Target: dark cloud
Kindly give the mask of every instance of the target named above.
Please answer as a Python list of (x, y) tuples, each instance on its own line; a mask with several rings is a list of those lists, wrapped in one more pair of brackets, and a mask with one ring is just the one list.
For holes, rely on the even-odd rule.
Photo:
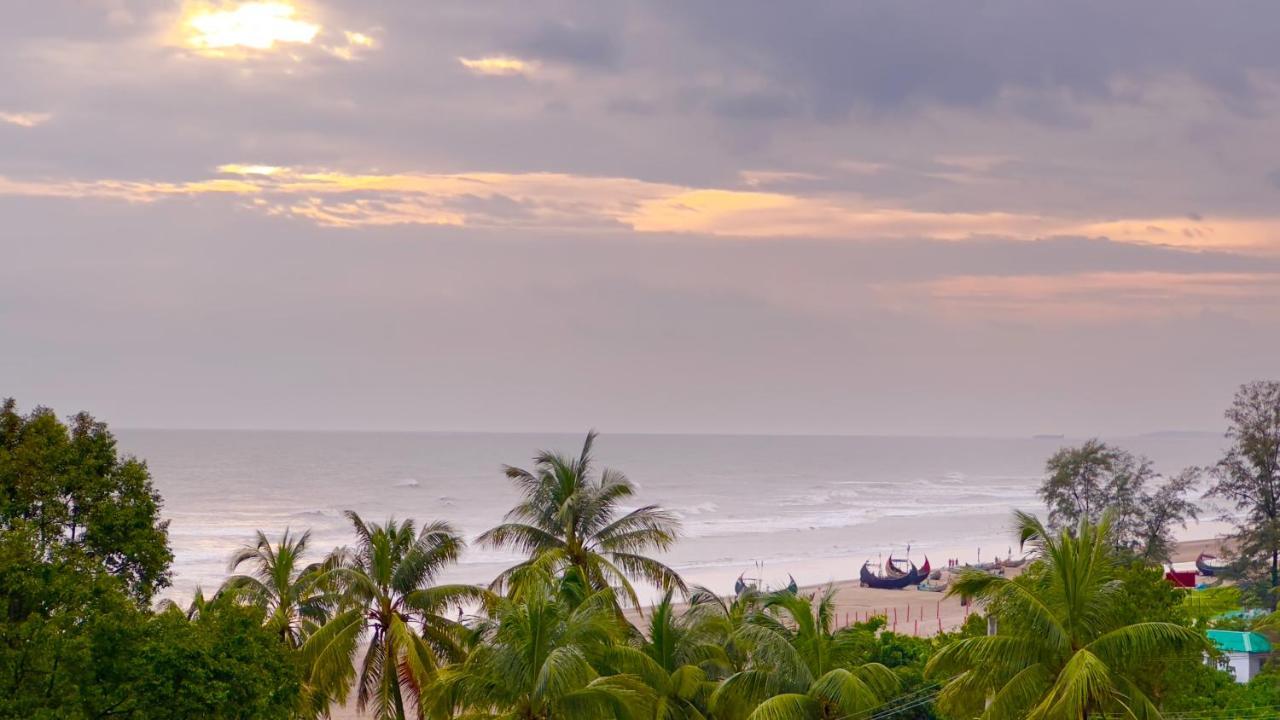
[(543, 22), (532, 33), (515, 41), (515, 48), (520, 55), (542, 60), (567, 63), (572, 65), (597, 69), (615, 69), (620, 61), (621, 53), (617, 40), (611, 33), (600, 29), (579, 27), (563, 22)]
[[(813, 112), (822, 117), (841, 116), (855, 108), (896, 110), (926, 103), (965, 106), (993, 104), (1008, 89), (1039, 93), (1068, 92), (1078, 98), (1117, 99), (1123, 96), (1122, 81), (1145, 83), (1154, 77), (1186, 74), (1225, 96), (1245, 99), (1260, 89), (1249, 77), (1258, 71), (1274, 78), (1280, 62), (1271, 30), (1280, 20), (1280, 6), (1261, 0), (1224, 6), (1149, 0), (1118, 5), (1100, 0), (1060, 4), (1001, 0), (977, 4), (893, 4), (822, 1), (783, 4), (761, 0), (746, 0), (729, 12), (714, 3), (668, 3), (662, 7), (675, 29), (688, 31), (696, 44), (709, 46), (700, 58), (729, 71), (767, 75), (776, 85), (803, 89)], [(1041, 107), (1040, 115), (1056, 122), (1060, 116)]]

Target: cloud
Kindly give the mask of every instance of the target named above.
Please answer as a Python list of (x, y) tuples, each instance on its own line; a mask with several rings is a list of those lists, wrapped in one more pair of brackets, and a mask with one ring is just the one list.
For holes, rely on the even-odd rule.
[(1280, 303), (1280, 272), (1180, 273), (1146, 271), (1142, 272), (1098, 272), (1064, 275), (1018, 275), (1012, 276), (962, 275), (921, 282), (877, 286), (880, 301), (903, 312), (931, 312), (954, 318), (980, 318), (986, 322), (997, 320), (1048, 320), (1074, 322), (1124, 324), (1140, 320), (1176, 317), (1197, 317), (1210, 312), (1259, 317), (1269, 316)]
[(49, 113), (17, 112), (10, 112), (0, 111), (0, 122), (6, 123), (20, 127), (27, 128), (32, 128), (47, 122), (53, 115)]
[(506, 76), (529, 75), (533, 74), (537, 67), (536, 63), (508, 56), (486, 56), (477, 58), (458, 57), (458, 62), (475, 74), (490, 76)]
[(372, 35), (347, 29), (341, 30), (323, 25), (320, 18), (290, 1), (272, 0), (217, 4), (204, 0), (189, 0), (182, 8), (167, 35), (166, 43), (190, 50), (205, 57), (243, 61), (266, 58), (275, 54), (282, 54), (292, 60), (302, 59), (301, 51), (309, 51), (315, 55), (327, 55), (349, 61), (374, 48), (376, 43)]
[(193, 47), (217, 52), (228, 48), (249, 48), (259, 50), (271, 50), (278, 44), (310, 44), (320, 32), (321, 25), (298, 18), (298, 9), (287, 2), (246, 2), (226, 8), (190, 6), (184, 20), (188, 43)]
[(449, 225), (570, 230), (609, 229), (651, 234), (747, 238), (822, 238), (836, 240), (862, 240), (874, 238), (920, 238), (963, 240), (991, 236), (1032, 238), (1062, 235), (1105, 236), (1124, 243), (1168, 245), (1196, 249), (1229, 249), (1280, 255), (1280, 217), (1228, 217), (1208, 219), (1198, 216), (1094, 220), (1001, 211), (969, 212), (879, 205), (857, 194), (823, 191), (807, 194), (762, 190), (763, 185), (813, 177), (802, 174), (745, 173), (742, 187), (697, 187), (622, 177), (604, 177), (545, 172), (525, 173), (479, 172), (457, 173), (358, 173), (246, 163), (218, 165), (220, 176), (177, 182), (106, 180), (81, 181), (18, 180), (0, 176), (0, 194), (73, 198), (92, 197), (147, 203), (170, 197), (202, 195), (243, 196), (251, 200), (247, 207), (273, 215), (298, 217), (322, 225), (351, 228), (397, 225)]
[[(1001, 0), (980, 6), (884, 5), (817, 0), (800, 13), (768, 0), (745, 0), (728, 13), (713, 5), (667, 1), (655, 13), (666, 14), (666, 26), (686, 33), (685, 42), (699, 46), (685, 61), (732, 60), (729, 66), (769, 78), (769, 86), (790, 88), (805, 99), (805, 109), (819, 116), (835, 117), (856, 109), (910, 110), (929, 104), (974, 107), (1001, 102), (1006, 96), (1043, 114), (1057, 97), (1117, 99), (1152, 76), (1184, 76), (1242, 102), (1263, 88), (1256, 80), (1280, 69), (1280, 60), (1265, 29), (1280, 21), (1280, 8), (1269, 2), (1246, 2), (1225, 13), (1217, 6), (1137, 0), (1118, 13), (1112, 3), (1090, 0), (1062, 5)], [(1051, 125), (1059, 124), (1061, 112), (1048, 109)], [(1088, 50), (1079, 45), (1080, 37), (1089, 37)]]
[(521, 54), (542, 60), (592, 68), (614, 69), (620, 60), (620, 51), (613, 35), (601, 29), (584, 27), (564, 22), (543, 22), (529, 35), (520, 39), (515, 43)]

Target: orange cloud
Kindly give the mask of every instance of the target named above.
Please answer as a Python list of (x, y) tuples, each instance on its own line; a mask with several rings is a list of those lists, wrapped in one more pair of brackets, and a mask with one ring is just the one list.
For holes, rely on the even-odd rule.
[(53, 116), (49, 113), (15, 112), (8, 112), (0, 111), (0, 122), (1, 122), (25, 128), (32, 128), (42, 124), (47, 121)]
[(0, 194), (102, 197), (145, 203), (169, 196), (214, 193), (255, 197), (252, 207), (275, 214), (297, 216), (319, 224), (347, 227), (406, 224), (583, 229), (616, 228), (648, 233), (770, 238), (800, 237), (838, 239), (911, 237), (956, 240), (979, 236), (1035, 238), (1058, 235), (1107, 236), (1122, 242), (1168, 244), (1192, 248), (1228, 248), (1257, 253), (1280, 253), (1280, 217), (1203, 219), (1167, 218), (1095, 221), (1001, 212), (947, 212), (877, 205), (851, 193), (798, 194), (747, 187), (694, 187), (629, 178), (584, 176), (561, 173), (350, 173), (245, 163), (219, 165), (217, 177), (178, 183), (104, 180), (92, 181), (17, 181), (0, 177)]

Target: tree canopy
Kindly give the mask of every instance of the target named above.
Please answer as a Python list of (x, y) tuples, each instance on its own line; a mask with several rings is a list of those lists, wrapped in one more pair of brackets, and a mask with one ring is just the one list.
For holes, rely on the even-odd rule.
[(1214, 481), (1210, 494), (1232, 501), (1243, 514), (1237, 524), (1233, 547), (1236, 556), (1235, 571), (1247, 579), (1260, 580), (1265, 589), (1266, 601), (1274, 612), (1280, 597), (1276, 594), (1280, 587), (1280, 382), (1258, 381), (1241, 386), (1225, 415), (1229, 425), (1226, 437), (1231, 443), (1224, 456), (1211, 470)]
[(1173, 529), (1196, 517), (1198, 508), (1187, 498), (1200, 473), (1191, 467), (1175, 477), (1163, 479), (1156, 473), (1150, 460), (1092, 438), (1079, 447), (1062, 448), (1046, 461), (1046, 476), (1038, 491), (1041, 498), (1049, 508), (1049, 527), (1056, 529), (1073, 529), (1083, 520), (1097, 525), (1105, 512), (1111, 515), (1111, 538), (1117, 547), (1148, 560), (1167, 561), (1174, 542)]

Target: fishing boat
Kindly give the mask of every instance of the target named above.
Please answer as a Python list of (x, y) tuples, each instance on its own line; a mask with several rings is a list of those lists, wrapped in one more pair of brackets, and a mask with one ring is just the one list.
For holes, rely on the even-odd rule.
[(1196, 558), (1195, 563), (1197, 570), (1201, 575), (1208, 576), (1213, 576), (1217, 573), (1227, 569), (1228, 564), (1215, 556), (1203, 553), (1200, 553)]
[(947, 590), (949, 583), (945, 582), (934, 581), (929, 581), (923, 582), (918, 585), (916, 590), (930, 592), (943, 592)]
[(905, 574), (896, 576), (886, 574), (878, 575), (870, 570), (870, 561), (865, 561), (860, 572), (860, 581), (863, 586), (880, 589), (901, 589), (911, 585), (919, 584), (924, 578), (912, 563), (910, 570)]
[[(917, 569), (909, 560), (905, 559), (890, 558), (888, 562), (885, 566), (885, 576), (896, 578), (906, 577), (912, 572), (917, 573), (917, 579), (912, 584), (917, 584), (929, 578), (932, 571), (927, 555), (926, 557), (923, 565)], [(905, 570), (898, 565), (905, 565), (909, 568)]]

